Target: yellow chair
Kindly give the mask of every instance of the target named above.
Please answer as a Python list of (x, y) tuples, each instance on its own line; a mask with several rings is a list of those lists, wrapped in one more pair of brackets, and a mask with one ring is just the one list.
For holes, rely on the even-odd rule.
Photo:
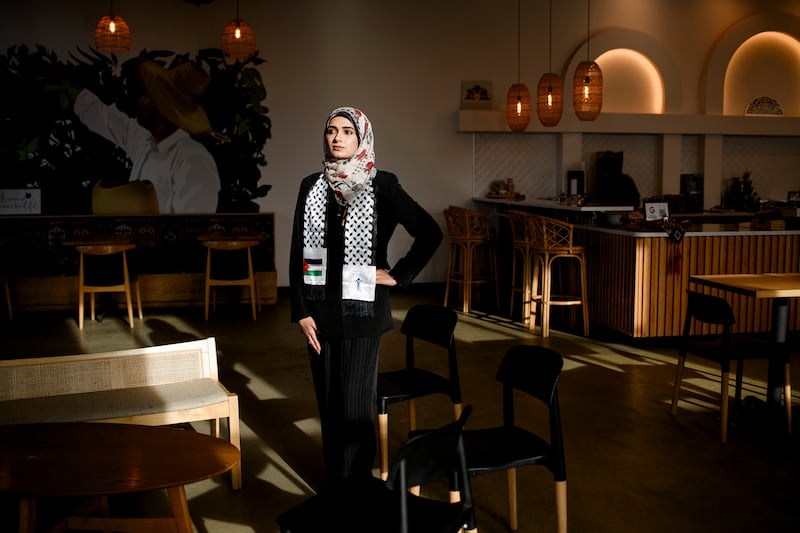
[[(541, 215), (530, 214), (534, 241), (534, 269), (532, 279), (532, 297), (541, 309), (540, 323), (542, 337), (549, 337), (550, 325), (551, 306), (582, 306), (583, 335), (589, 337), (589, 325), (586, 266), (584, 248), (573, 243), (574, 226), (570, 223)], [(580, 295), (553, 293), (554, 266), (557, 262), (561, 264), (567, 261), (577, 262), (580, 281)], [(528, 328), (534, 329), (536, 320), (536, 306), (533, 305)], [(539, 280), (541, 276), (541, 291), (539, 291)]]
[(96, 182), (92, 189), (92, 212), (96, 215), (136, 215), (159, 214), (159, 208), (158, 201), (154, 186), (149, 180), (126, 182), (119, 185), (109, 186), (100, 181)]
[[(83, 330), (84, 322), (85, 295), (89, 293), (91, 319), (94, 320), (96, 315), (95, 294), (102, 292), (110, 293), (122, 291), (125, 295), (130, 329), (134, 327), (133, 310), (131, 295), (131, 285), (135, 288), (139, 320), (143, 318), (140, 287), (138, 279), (135, 275), (132, 280), (129, 272), (127, 252), (136, 248), (135, 243), (125, 242), (87, 242), (63, 243), (67, 245), (74, 245), (80, 256), (78, 283), (79, 315), (79, 329)], [(93, 261), (86, 256), (93, 256)]]
[[(215, 286), (243, 286), (249, 288), (251, 306), (253, 321), (257, 318), (257, 307), (260, 312), (260, 301), (258, 294), (252, 258), (251, 248), (259, 244), (260, 236), (241, 234), (209, 234), (198, 237), (201, 242), (207, 249), (205, 284), (204, 312), (205, 320), (209, 317), (209, 301), (216, 311), (216, 301)], [(232, 261), (234, 257), (230, 252), (242, 251), (246, 252), (244, 261), (237, 264)], [(225, 262), (220, 255), (217, 263), (212, 264), (212, 257), (218, 256), (216, 252), (224, 253), (229, 256)], [(212, 299), (212, 288), (215, 292)]]
[(499, 288), (496, 276), (496, 257), (491, 236), (488, 214), (459, 207), (451, 206), (444, 210), (450, 244), (448, 259), (448, 268), (444, 303), (444, 307), (448, 305), (451, 284), (460, 284), (462, 288), (462, 312), (469, 313), (472, 307), (472, 292), (475, 285), (495, 283), (495, 304), (499, 299)]

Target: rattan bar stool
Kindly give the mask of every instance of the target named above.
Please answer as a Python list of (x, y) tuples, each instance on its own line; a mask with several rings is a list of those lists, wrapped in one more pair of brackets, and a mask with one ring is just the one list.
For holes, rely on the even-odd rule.
[(462, 312), (469, 313), (472, 307), (472, 293), (474, 286), (490, 283), (495, 283), (495, 305), (499, 300), (499, 288), (496, 273), (496, 256), (492, 242), (488, 215), (478, 211), (454, 206), (450, 206), (444, 210), (450, 244), (448, 258), (448, 269), (444, 302), (444, 306), (448, 305), (451, 284), (460, 284), (462, 288)]
[[(532, 300), (532, 290), (534, 254), (534, 232), (535, 228), (533, 216), (528, 212), (513, 210), (508, 210), (508, 216), (512, 239), (512, 256), (511, 293), (509, 311), (509, 316), (514, 317), (515, 293), (521, 292), (522, 322), (527, 324), (530, 319)], [(518, 280), (518, 264), (521, 268), (522, 274), (521, 284)]]
[[(541, 309), (540, 323), (542, 337), (548, 337), (550, 329), (550, 316), (551, 306), (582, 306), (583, 335), (589, 337), (589, 326), (585, 255), (583, 246), (578, 246), (573, 243), (574, 225), (568, 222), (540, 215), (530, 214), (533, 227), (534, 247), (534, 269), (532, 279), (532, 297)], [(580, 284), (580, 295), (553, 293), (552, 286), (555, 264), (558, 260), (559, 264), (568, 261), (576, 261), (578, 265)], [(533, 305), (528, 328), (534, 329), (536, 321), (536, 306)], [(539, 280), (541, 276), (541, 290), (539, 290)]]

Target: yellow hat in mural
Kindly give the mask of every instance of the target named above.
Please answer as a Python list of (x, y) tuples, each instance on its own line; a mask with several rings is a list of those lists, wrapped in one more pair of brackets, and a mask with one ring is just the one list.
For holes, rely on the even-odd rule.
[(170, 69), (166, 68), (154, 60), (142, 59), (136, 63), (136, 73), (144, 91), (158, 111), (162, 116), (178, 127), (195, 136), (203, 136), (211, 134), (211, 127), (207, 116), (198, 99), (204, 94), (208, 87), (209, 77), (204, 71), (191, 62), (184, 62)]

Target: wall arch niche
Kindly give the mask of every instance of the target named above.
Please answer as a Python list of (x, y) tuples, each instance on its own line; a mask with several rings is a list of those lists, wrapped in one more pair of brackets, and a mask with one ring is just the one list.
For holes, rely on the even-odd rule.
[[(800, 42), (792, 36), (781, 32), (768, 31), (757, 34), (745, 41), (733, 54), (725, 74), (723, 115), (741, 115), (746, 113), (750, 103), (756, 99), (768, 98), (778, 104), (784, 115), (800, 115)], [(778, 115), (778, 105), (774, 105), (771, 112)], [(766, 115), (769, 108), (765, 105), (760, 108)]]
[(626, 48), (619, 48), (605, 52), (597, 57), (596, 61), (599, 65), (603, 73), (604, 86), (603, 91), (603, 112), (612, 113), (631, 113), (664, 114), (664, 84), (660, 73), (654, 64), (646, 57), (637, 51)]
[[(590, 41), (592, 55), (603, 71), (604, 88), (602, 113), (643, 113), (652, 114), (681, 113), (682, 98), (680, 80), (677, 68), (671, 57), (654, 37), (637, 31), (624, 29), (616, 29), (604, 32), (592, 37)], [(584, 42), (574, 53), (561, 77), (565, 80), (565, 91), (568, 95), (566, 101), (571, 100), (571, 83), (574, 72), (580, 62), (586, 60), (588, 43)]]
[[(794, 64), (790, 67), (785, 64), (800, 45), (791, 44), (800, 40), (800, 19), (788, 13), (774, 11), (754, 15), (730, 27), (720, 38), (710, 53), (704, 78), (704, 86), (701, 90), (705, 95), (705, 115), (743, 115), (747, 104), (745, 92), (754, 82), (760, 87), (769, 88), (769, 84), (786, 86), (788, 92), (794, 91), (794, 104), (791, 98), (781, 103), (784, 107), (784, 114), (799, 115), (800, 109), (796, 100), (800, 91), (800, 79), (791, 88), (786, 81), (787, 68), (795, 72), (799, 67), (795, 55)], [(744, 80), (760, 67), (751, 63), (760, 57), (768, 57), (771, 64), (780, 63), (782, 70), (762, 74), (763, 80)], [(770, 94), (758, 94), (752, 97), (766, 96)], [(787, 107), (794, 111), (788, 112)], [(728, 95), (729, 84), (731, 91)]]

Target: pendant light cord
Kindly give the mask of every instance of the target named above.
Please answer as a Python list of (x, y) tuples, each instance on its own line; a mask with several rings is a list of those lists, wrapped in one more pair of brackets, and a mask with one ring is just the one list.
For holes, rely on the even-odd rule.
[(518, 6), (517, 21), (518, 23), (517, 32), (517, 84), (521, 83), (520, 82), (520, 56), (521, 44), (520, 46), (521, 38), (521, 2), (522, 1), (518, 0)]
[(552, 0), (550, 0), (548, 6), (549, 23), (548, 30), (549, 33), (548, 38), (548, 72), (552, 72)]
[(589, 49), (590, 41), (590, 8), (591, 0), (587, 0), (587, 61), (590, 61), (590, 53)]

